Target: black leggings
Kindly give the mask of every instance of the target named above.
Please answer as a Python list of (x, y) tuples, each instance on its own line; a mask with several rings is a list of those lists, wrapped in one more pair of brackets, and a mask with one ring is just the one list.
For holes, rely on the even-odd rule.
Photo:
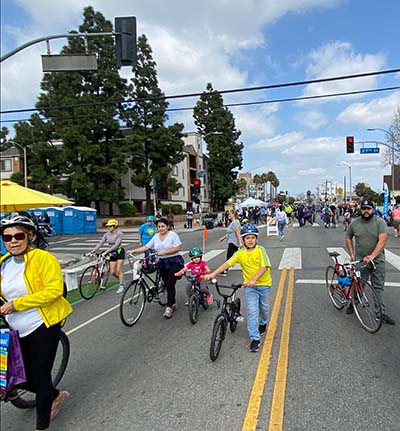
[(232, 243), (228, 243), (228, 246), (226, 259), (229, 260), (238, 249), (238, 248), (239, 247)]
[(168, 269), (164, 267), (160, 269), (160, 273), (162, 280), (163, 280), (167, 290), (167, 306), (172, 307), (176, 302), (176, 290), (175, 286), (177, 281), (177, 276), (176, 278), (174, 274), (182, 269), (182, 265), (178, 263), (171, 263), (168, 268)]
[(54, 388), (51, 377), (51, 372), (54, 362), (60, 337), (61, 326), (58, 324), (48, 328), (43, 324), (32, 333), (24, 337), (20, 338), (20, 342), (26, 374), (27, 382), (21, 385), (21, 387), (30, 391), (36, 393), (36, 430), (43, 430), (49, 428), (51, 408), (53, 401), (57, 398), (59, 391)]

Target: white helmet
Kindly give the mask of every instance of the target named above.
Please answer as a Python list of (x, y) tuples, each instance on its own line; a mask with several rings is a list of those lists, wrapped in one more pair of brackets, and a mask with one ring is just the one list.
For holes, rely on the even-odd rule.
[(5, 219), (5, 218), (0, 221), (0, 231), (3, 232), (3, 230), (9, 227), (19, 226), (23, 226), (31, 230), (36, 230), (36, 227), (33, 221), (27, 217), (18, 215), (16, 216), (15, 216), (10, 219)]

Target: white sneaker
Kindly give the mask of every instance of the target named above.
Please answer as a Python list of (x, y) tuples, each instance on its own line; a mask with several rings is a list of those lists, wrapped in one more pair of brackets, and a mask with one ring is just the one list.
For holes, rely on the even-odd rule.
[(119, 286), (117, 290), (116, 289), (116, 294), (122, 294), (122, 293), (124, 290), (124, 286)]
[(170, 307), (166, 307), (165, 311), (163, 315), (163, 317), (167, 318), (171, 318), (173, 313), (173, 309)]

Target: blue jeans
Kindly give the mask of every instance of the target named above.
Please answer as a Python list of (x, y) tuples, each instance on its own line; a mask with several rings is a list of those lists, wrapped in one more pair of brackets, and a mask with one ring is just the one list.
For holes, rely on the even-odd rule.
[(278, 221), (277, 227), (278, 229), (278, 233), (279, 237), (282, 237), (284, 235), (283, 231), (284, 233), (284, 228), (286, 223), (284, 222), (286, 221)]
[(271, 286), (254, 286), (252, 287), (246, 287), (245, 292), (247, 307), (247, 328), (250, 339), (255, 340), (260, 340), (259, 325), (267, 324), (269, 317), (269, 298)]

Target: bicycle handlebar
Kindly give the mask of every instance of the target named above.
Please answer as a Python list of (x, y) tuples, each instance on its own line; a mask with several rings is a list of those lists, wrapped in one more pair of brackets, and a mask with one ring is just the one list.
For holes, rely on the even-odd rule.
[[(219, 295), (224, 298), (228, 298), (232, 297), (235, 292), (240, 288), (242, 287), (242, 283), (238, 284), (224, 285), (219, 285), (217, 280), (215, 279), (209, 280), (214, 284)], [(220, 288), (226, 289), (230, 289), (233, 291), (229, 294), (225, 294), (220, 291)]]

